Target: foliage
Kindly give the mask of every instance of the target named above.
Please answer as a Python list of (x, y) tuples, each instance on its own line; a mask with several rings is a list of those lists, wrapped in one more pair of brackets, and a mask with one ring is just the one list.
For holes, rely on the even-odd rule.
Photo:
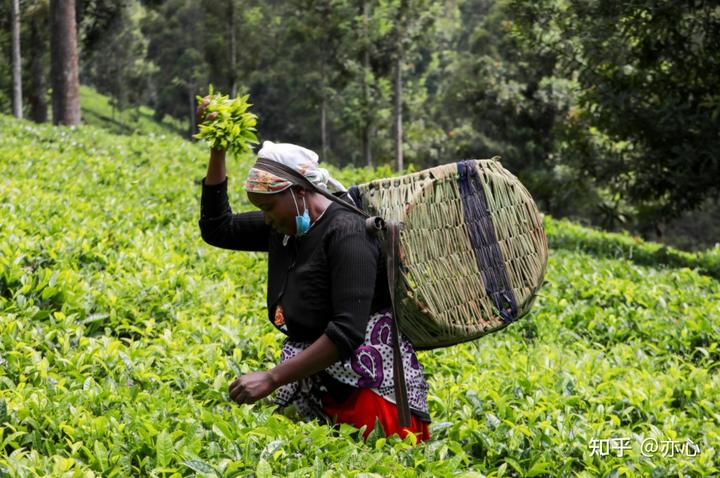
[[(358, 441), (352, 428), (295, 422), (266, 402), (235, 407), (227, 400), (227, 384), (237, 373), (269, 367), (278, 360), (281, 336), (265, 318), (266, 259), (262, 254), (222, 251), (203, 244), (198, 229), (200, 183), (208, 149), (178, 140), (174, 135), (115, 136), (95, 127), (55, 128), (0, 117), (0, 321), (0, 474), (11, 476), (456, 476), (717, 476), (720, 421), (718, 363), (720, 281), (687, 268), (655, 267), (650, 253), (643, 265), (625, 259), (585, 253), (585, 235), (606, 251), (633, 240), (591, 231), (563, 222), (547, 220), (551, 244), (564, 243), (551, 251), (547, 280), (530, 317), (477, 342), (419, 354), (430, 384), (431, 442), (416, 447), (395, 437)], [(694, 440), (701, 452), (696, 456), (642, 456), (639, 441), (652, 436), (662, 440)], [(230, 162), (230, 197), (237, 211), (251, 208), (237, 184), (253, 160), (249, 155)], [(630, 438), (625, 456), (591, 456), (591, 439)], [(347, 185), (390, 171), (335, 171)], [(638, 244), (634, 251), (655, 248), (653, 244)]]
[(565, 76), (576, 78), (581, 88), (576, 112), (569, 125), (570, 152), (574, 151), (581, 168), (603, 185), (607, 186), (637, 206), (640, 220), (651, 225), (697, 206), (707, 197), (718, 197), (720, 190), (716, 178), (720, 176), (720, 93), (720, 11), (714, 2), (620, 1), (553, 0), (540, 2), (519, 0), (511, 2), (517, 13), (516, 31), (529, 48), (555, 55)]
[(203, 4), (189, 0), (167, 0), (156, 10), (150, 10), (141, 23), (142, 30), (148, 40), (147, 58), (157, 66), (152, 77), (154, 88), (148, 102), (155, 109), (157, 119), (163, 118), (166, 114), (178, 119), (190, 119), (189, 136), (195, 133), (192, 127), (192, 120), (195, 114), (195, 94), (208, 85), (208, 69), (204, 59), (206, 28)]
[[(717, 91), (720, 57), (720, 14), (713, 2), (561, 0), (361, 0), (206, 0), (86, 0), (77, 3), (81, 80), (111, 97), (110, 120), (94, 118), (119, 131), (114, 115), (126, 118), (125, 108), (151, 107), (158, 121), (168, 117), (186, 124), (185, 137), (195, 135), (195, 94), (210, 83), (227, 92), (246, 91), (254, 100), (260, 138), (300, 144), (318, 151), (323, 160), (339, 166), (392, 164), (395, 159), (395, 72), (400, 71), (404, 161), (420, 169), (461, 159), (499, 157), (524, 182), (545, 213), (580, 220), (611, 230), (625, 229), (692, 248), (714, 242), (712, 227), (673, 241), (670, 222), (718, 198), (720, 102)], [(37, 88), (47, 70), (46, 0), (22, 0), (21, 16), (25, 105), (38, 104)], [(9, 1), (0, 3), (0, 112), (10, 110)]]
[(196, 100), (200, 103), (204, 103), (207, 98), (207, 105), (203, 112), (203, 120), (199, 126), (199, 131), (193, 138), (205, 140), (212, 149), (226, 150), (235, 155), (239, 155), (252, 152), (250, 145), (259, 143), (255, 134), (256, 115), (248, 111), (251, 105), (248, 101), (249, 95), (242, 96), (232, 99), (218, 92), (214, 93), (211, 85), (207, 97), (198, 96)]
[[(145, 11), (137, 0), (126, 0), (118, 12), (113, 12), (102, 34), (97, 34), (98, 38), (94, 40), (93, 46), (85, 55), (82, 82), (95, 86), (98, 91), (111, 97), (113, 107), (122, 110), (130, 106), (143, 106), (147, 99), (147, 93), (151, 88), (150, 78), (155, 74), (156, 65), (146, 60), (148, 43), (139, 26), (145, 15)], [(90, 40), (88, 32), (86, 39)], [(98, 16), (92, 17), (97, 21)]]
[(558, 249), (577, 250), (589, 254), (605, 257), (629, 260), (639, 264), (677, 268), (686, 268), (697, 269), (699, 273), (705, 274), (720, 280), (720, 245), (702, 252), (691, 253), (679, 250), (656, 243), (648, 242), (627, 233), (609, 233), (580, 226), (565, 220), (559, 220), (546, 216), (544, 222), (544, 226), (549, 236), (551, 247)]

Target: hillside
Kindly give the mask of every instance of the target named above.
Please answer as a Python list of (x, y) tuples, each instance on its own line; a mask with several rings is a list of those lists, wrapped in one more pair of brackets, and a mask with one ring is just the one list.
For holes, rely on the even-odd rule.
[(188, 128), (186, 124), (173, 118), (167, 116), (161, 121), (157, 121), (154, 117), (154, 112), (151, 108), (144, 106), (128, 108), (121, 111), (114, 108), (109, 97), (98, 93), (92, 86), (81, 85), (80, 90), (81, 115), (83, 124), (102, 128), (112, 133), (124, 135), (136, 133), (149, 134), (166, 134), (186, 137)]
[[(227, 386), (234, 374), (271, 367), (278, 359), (281, 336), (264, 320), (266, 259), (262, 254), (218, 250), (202, 242), (198, 228), (200, 184), (207, 162), (207, 149), (167, 135), (118, 136), (88, 125), (75, 130), (36, 125), (0, 115), (0, 472), (1, 476), (261, 476), (480, 476), (709, 476), (719, 474), (717, 448), (720, 437), (720, 381), (718, 374), (720, 324), (717, 250), (703, 255), (683, 253), (625, 236), (610, 235), (546, 217), (551, 251), (546, 283), (530, 317), (473, 343), (419, 354), (430, 385), (431, 442), (415, 447), (396, 438), (357, 442), (346, 425), (337, 432), (315, 423), (296, 423), (265, 403), (237, 407), (227, 400)], [(231, 203), (237, 211), (251, 209), (239, 186), (251, 160), (229, 160)], [(671, 456), (660, 449), (644, 457), (641, 442), (654, 439), (656, 443), (691, 440), (700, 450), (692, 457), (687, 447)], [(593, 440), (628, 439), (623, 457), (613, 448), (608, 456), (592, 455)], [(346, 170), (337, 175), (346, 185), (365, 180), (378, 172)]]

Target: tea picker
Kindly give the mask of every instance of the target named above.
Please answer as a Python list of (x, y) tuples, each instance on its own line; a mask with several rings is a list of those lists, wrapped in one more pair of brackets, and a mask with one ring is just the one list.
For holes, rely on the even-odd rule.
[[(323, 371), (279, 387), (278, 398), (287, 402), (307, 391), (306, 412), (334, 410), (341, 419), (345, 412), (340, 404), (333, 409), (310, 393), (315, 386), (323, 388), (314, 378), (327, 373), (338, 382), (362, 383), (374, 392), (368, 399), (383, 398), (391, 405), (358, 403), (380, 416), (390, 409), (394, 417), (383, 419), (390, 429), (417, 431), (418, 417), (425, 418), (427, 387), (414, 351), (454, 345), (500, 330), (527, 314), (543, 280), (547, 262), (547, 242), (539, 212), (526, 188), (495, 159), (458, 161), (396, 178), (381, 179), (349, 188), (328, 187), (328, 179), (316, 179), (327, 172), (317, 166), (317, 154), (298, 146), (265, 142), (245, 184), (252, 201), (262, 208), (272, 205), (278, 212), (264, 212), (286, 230), (284, 239), (270, 233), (270, 241), (254, 244), (255, 248), (268, 246), (273, 264), (273, 237), (277, 237), (277, 258), (305, 244), (341, 223), (359, 224), (360, 249), (373, 250), (370, 244), (379, 244), (378, 265), (387, 276), (387, 311), (376, 311), (370, 318), (364, 341), (349, 356), (331, 362), (329, 354)], [(215, 149), (248, 150), (247, 142), (257, 142), (253, 133), (255, 118), (238, 104), (234, 114), (207, 106), (223, 126), (215, 129), (211, 124), (201, 125), (201, 137), (208, 140)], [(293, 310), (282, 308), (286, 295), (271, 303), (273, 270), (269, 274), (269, 315), (275, 326), (282, 330), (285, 318), (291, 319)], [(225, 211), (225, 220), (245, 224), (246, 230), (265, 231), (256, 212), (232, 216), (226, 203), (206, 207)], [(287, 339), (282, 350), (286, 361), (277, 366), (285, 377), (298, 376), (298, 371), (287, 372), (290, 363), (302, 361), (304, 348), (287, 348)], [(247, 398), (246, 388), (257, 384), (243, 376), (231, 384), (231, 397)], [(314, 233), (298, 234), (309, 209)], [(329, 350), (344, 340), (332, 335), (332, 326), (328, 325)], [(295, 260), (288, 260), (287, 277), (295, 278)], [(289, 288), (303, 288), (300, 279)], [(223, 221), (206, 217), (206, 224)], [(208, 193), (204, 185), (203, 208)], [(294, 218), (296, 224), (282, 222)], [(374, 298), (384, 295), (375, 290)], [(311, 202), (301, 204), (298, 197)]]

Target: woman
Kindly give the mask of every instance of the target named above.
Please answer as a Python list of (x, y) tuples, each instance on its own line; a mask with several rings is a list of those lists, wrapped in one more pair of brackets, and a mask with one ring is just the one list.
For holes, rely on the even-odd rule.
[[(305, 419), (320, 418), (365, 428), (365, 438), (379, 421), (386, 435), (397, 433), (403, 438), (410, 430), (421, 440), (428, 440), (427, 388), (422, 369), (409, 342), (402, 338), (401, 345), (408, 399), (412, 415), (410, 428), (399, 427), (394, 399), (393, 366), (390, 301), (383, 258), (377, 238), (366, 231), (364, 218), (318, 193), (293, 184), (287, 179), (254, 167), (250, 171), (245, 182), (248, 199), (261, 211), (233, 214), (228, 202), (224, 151), (212, 150), (207, 175), (203, 182), (200, 227), (203, 239), (213, 246), (238, 250), (268, 252), (268, 279), (267, 296), (268, 320), (288, 337), (283, 344), (280, 363), (271, 370), (247, 374), (234, 380), (229, 386), (230, 398), (239, 404), (254, 402), (277, 390), (276, 403), (283, 406), (294, 404)], [(318, 156), (310, 150), (291, 144), (277, 144), (266, 141), (257, 156), (284, 164), (298, 172), (315, 185), (350, 200), (341, 184), (331, 178), (326, 170), (318, 167)]]

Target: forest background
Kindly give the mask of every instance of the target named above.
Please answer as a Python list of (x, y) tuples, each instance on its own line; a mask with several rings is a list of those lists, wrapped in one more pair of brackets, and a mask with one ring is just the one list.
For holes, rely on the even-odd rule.
[[(77, 0), (74, 5), (80, 82), (112, 98), (113, 114), (101, 120), (133, 132), (142, 106), (153, 107), (157, 120), (172, 117), (176, 133), (188, 137), (194, 130), (195, 95), (206, 92), (208, 84), (232, 95), (249, 93), (257, 116), (260, 140), (295, 142), (316, 150), (326, 162), (339, 166), (389, 165), (395, 170), (416, 170), (462, 159), (501, 156), (503, 164), (523, 181), (545, 213), (612, 230), (622, 229), (685, 249), (703, 249), (718, 242), (720, 218), (720, 6), (711, 1), (469, 0), (206, 0)], [(12, 112), (14, 103), (21, 105), (18, 113), (39, 122), (51, 120), (51, 49), (53, 26), (48, 0), (9, 0), (0, 2), (0, 112)], [(19, 23), (19, 73), (24, 89), (14, 101), (12, 19)]]

